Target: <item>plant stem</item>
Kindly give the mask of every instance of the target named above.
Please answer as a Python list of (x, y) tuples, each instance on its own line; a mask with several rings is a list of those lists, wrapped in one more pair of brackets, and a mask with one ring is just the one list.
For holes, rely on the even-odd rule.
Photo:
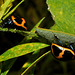
[(26, 75), (26, 74), (29, 70), (30, 69), (38, 62), (40, 61), (38, 60), (41, 60), (44, 56), (48, 55), (51, 51), (49, 51), (45, 53), (37, 59), (25, 70), (21, 75)]

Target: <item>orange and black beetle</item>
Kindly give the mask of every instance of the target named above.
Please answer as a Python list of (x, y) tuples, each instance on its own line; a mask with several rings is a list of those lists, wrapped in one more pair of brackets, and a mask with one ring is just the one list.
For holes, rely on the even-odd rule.
[(26, 23), (25, 19), (23, 18), (21, 18), (17, 16), (11, 16), (10, 18), (6, 20), (3, 24), (3, 28), (7, 28), (6, 27), (10, 28), (14, 28), (15, 30), (15, 28), (19, 30), (27, 30)]
[(75, 55), (74, 51), (68, 48), (65, 48), (56, 44), (52, 43), (51, 47), (52, 53), (54, 56), (56, 58), (60, 60), (65, 61), (74, 59)]
[[(66, 48), (63, 46), (58, 45), (54, 43), (52, 43), (51, 48), (53, 56), (58, 59), (64, 61), (75, 59), (75, 53), (73, 48), (72, 45), (69, 45), (70, 48), (66, 47), (68, 48)], [(54, 36), (58, 39), (59, 43), (63, 44), (56, 36)]]

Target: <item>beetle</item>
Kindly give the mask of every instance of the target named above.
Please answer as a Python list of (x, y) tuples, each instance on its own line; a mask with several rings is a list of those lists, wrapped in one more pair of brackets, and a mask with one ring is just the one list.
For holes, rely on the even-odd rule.
[[(65, 47), (54, 43), (52, 43), (51, 48), (53, 56), (57, 59), (62, 61), (66, 61), (71, 60), (75, 58), (75, 53), (73, 48), (71, 44), (70, 47), (70, 48)], [(62, 43), (59, 39), (57, 40), (61, 43)]]
[(4, 28), (8, 28), (6, 27), (10, 28), (14, 28), (15, 30), (15, 28), (19, 30), (27, 30), (26, 23), (25, 19), (23, 18), (17, 17), (19, 16), (14, 16), (12, 15), (11, 17), (4, 22), (3, 21), (2, 27)]

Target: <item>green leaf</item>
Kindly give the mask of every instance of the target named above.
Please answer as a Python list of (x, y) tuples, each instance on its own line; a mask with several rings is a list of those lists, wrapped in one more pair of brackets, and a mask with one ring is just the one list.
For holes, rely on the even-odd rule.
[(1, 19), (8, 6), (12, 1), (13, 0), (6, 0), (4, 4), (2, 4), (0, 10), (1, 8), (0, 13), (0, 19)]
[(5, 19), (17, 9), (19, 5), (23, 3), (24, 1), (25, 0), (21, 0), (10, 12), (4, 17), (3, 16), (3, 21)]
[(36, 30), (38, 34), (39, 35), (44, 38), (48, 40), (48, 41), (52, 43), (53, 42), (54, 42), (58, 43), (54, 36), (57, 36), (58, 40), (59, 38), (61, 42), (64, 43), (75, 43), (75, 35), (67, 33), (57, 31), (46, 29), (40, 28), (36, 28)]
[(44, 16), (34, 27), (31, 31), (31, 32), (35, 32), (35, 28), (38, 27), (45, 18)]
[[(20, 4), (22, 4), (24, 2), (24, 0), (21, 1), (10, 12), (9, 11), (12, 6), (12, 4), (9, 3), (12, 3), (14, 0), (6, 0), (5, 3), (1, 6), (1, 10), (0, 10), (0, 19), (2, 18), (2, 20), (0, 20), (0, 24), (2, 22), (2, 20), (5, 20), (10, 14), (12, 14)], [(8, 10), (6, 11), (6, 9)], [(6, 11), (6, 12), (5, 11)], [(9, 13), (8, 12), (9, 12)], [(8, 13), (8, 14), (7, 13)], [(7, 15), (6, 14), (7, 14)], [(4, 17), (3, 16), (4, 16)], [(3, 17), (3, 18), (2, 17)]]
[(9, 12), (13, 5), (11, 2), (10, 4), (9, 4), (7, 9), (3, 15), (4, 16)]
[(41, 43), (28, 43), (24, 44), (18, 45), (6, 51), (6, 52), (1, 55), (0, 56), (0, 62), (3, 61), (13, 58), (17, 57), (30, 53), (34, 51), (36, 51), (42, 48), (49, 46), (49, 45)]
[(51, 13), (53, 17), (53, 18), (55, 21), (55, 25), (51, 28), (52, 30), (61, 31), (68, 33), (75, 34), (75, 1), (73, 0), (47, 0), (48, 8), (48, 9)]

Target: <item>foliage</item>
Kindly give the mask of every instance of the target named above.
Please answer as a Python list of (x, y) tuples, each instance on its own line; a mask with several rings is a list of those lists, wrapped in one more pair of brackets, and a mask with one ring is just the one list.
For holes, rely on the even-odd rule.
[[(74, 8), (75, 8), (74, 5), (75, 2), (72, 0), (72, 1), (68, 0), (67, 1), (64, 0), (63, 2), (62, 0), (46, 0), (47, 2), (46, 2), (48, 6), (48, 9), (51, 14), (52, 14), (52, 18), (50, 17), (49, 20), (47, 18), (46, 16), (41, 19), (34, 27), (33, 24), (32, 25), (29, 25), (29, 27), (28, 27), (29, 28), (29, 27), (32, 27), (32, 28), (30, 28), (28, 31), (16, 30), (15, 29), (3, 28), (2, 27), (0, 29), (1, 32), (6, 33), (6, 35), (10, 35), (8, 33), (9, 33), (14, 36), (13, 37), (16, 37), (15, 35), (12, 34), (16, 34), (17, 35), (17, 34), (20, 34), (20, 37), (22, 36), (23, 37), (20, 42), (13, 39), (15, 41), (12, 41), (12, 43), (10, 43), (10, 41), (7, 41), (9, 44), (12, 44), (12, 46), (9, 47), (8, 48), (6, 47), (7, 49), (5, 49), (5, 51), (0, 55), (0, 73), (1, 75), (7, 75), (7, 74), (10, 75), (9, 71), (10, 72), (11, 67), (14, 65), (14, 64), (17, 60), (18, 58), (23, 56), (24, 58), (23, 61), (25, 62), (22, 64), (21, 68), (17, 71), (17, 73), (15, 74), (13, 73), (14, 75), (24, 75), (25, 74), (25, 75), (34, 75), (34, 72), (36, 72), (35, 74), (38, 74), (38, 75), (43, 75), (43, 74), (48, 75), (48, 74), (44, 73), (45, 72), (44, 69), (46, 67), (47, 68), (48, 67), (49, 68), (49, 66), (52, 64), (51, 61), (53, 60), (53, 58), (50, 53), (52, 51), (50, 50), (50, 44), (55, 41), (54, 35), (56, 35), (63, 43), (66, 43), (67, 42), (67, 44), (70, 42), (70, 43), (74, 43), (74, 40), (75, 40), (75, 35), (74, 35), (75, 34), (75, 31), (74, 30), (75, 30), (75, 27), (74, 27), (74, 21), (75, 19), (74, 19)], [(15, 12), (15, 10), (18, 10), (19, 11), (18, 13), (20, 12), (21, 15), (22, 15), (22, 13), (24, 13), (23, 15), (25, 14), (26, 11), (24, 11), (25, 10), (20, 7), (21, 9), (18, 10), (18, 8), (24, 2), (25, 3), (25, 1), (23, 0), (19, 2), (15, 7), (12, 7), (13, 6), (13, 2), (15, 2), (16, 0), (1, 0), (1, 4), (0, 4), (0, 18), (1, 20), (0, 21), (1, 24), (3, 22), (3, 20), (7, 19), (7, 17), (9, 17), (10, 15), (13, 14), (13, 12)], [(39, 28), (43, 26), (40, 26), (41, 24), (43, 25), (43, 22), (41, 22), (46, 20), (48, 22), (49, 20), (51, 20), (51, 26), (49, 25), (49, 22), (48, 25), (45, 24), (45, 28), (49, 28), (49, 29), (44, 29), (44, 25), (43, 28)], [(39, 60), (41, 60), (42, 59), (42, 62), (41, 63), (43, 63), (41, 64), (41, 69), (40, 70), (41, 72), (39, 72), (38, 71), (36, 72), (37, 65), (36, 66), (37, 62), (39, 62)], [(67, 74), (66, 71), (68, 71), (66, 70), (66, 63), (65, 62), (61, 62), (60, 66), (62, 66), (64, 70), (64, 73), (62, 73), (66, 75)], [(33, 19), (34, 22), (36, 22), (35, 18), (33, 19), (33, 14), (31, 14), (31, 17), (30, 17), (29, 13), (30, 11), (26, 13), (29, 15), (29, 18), (32, 18), (30, 20), (28, 19), (30, 23), (30, 20), (32, 20)], [(40, 9), (40, 7), (42, 6), (42, 4), (39, 4), (39, 6), (40, 6), (39, 9)], [(43, 14), (45, 11), (43, 10), (41, 14)], [(33, 10), (35, 15), (36, 15), (35, 13), (35, 10)], [(38, 3), (38, 1), (34, 1)], [(38, 19), (38, 17), (37, 16), (35, 16)], [(47, 57), (44, 56), (49, 55)], [(8, 37), (8, 39), (11, 40), (9, 39), (10, 37)], [(35, 9), (37, 9), (36, 6)], [(53, 27), (52, 24), (54, 24)], [(17, 36), (17, 39), (18, 39), (18, 36)], [(49, 71), (52, 71), (52, 70), (49, 70)], [(48, 63), (49, 65), (47, 66)], [(27, 6), (29, 6), (28, 4)], [(50, 16), (50, 14), (48, 16)], [(53, 20), (55, 21), (53, 22)], [(14, 43), (13, 45), (12, 43)], [(46, 47), (48, 47), (47, 49)], [(26, 58), (28, 59), (26, 60)], [(27, 7), (30, 8), (30, 7)], [(47, 8), (46, 11), (47, 11)], [(44, 63), (43, 60), (44, 60)], [(50, 65), (49, 62), (50, 62)], [(54, 71), (53, 74), (54, 74)], [(5, 1), (3, 2), (3, 1)], [(24, 7), (22, 6), (22, 7)], [(12, 9), (12, 8), (14, 8)], [(46, 13), (46, 14), (48, 14)], [(55, 24), (54, 23), (55, 22)], [(3, 26), (1, 25), (1, 26)], [(15, 46), (15, 45), (17, 45)], [(45, 58), (47, 58), (45, 59)], [(17, 63), (17, 64), (19, 64)], [(41, 70), (42, 69), (42, 71)], [(33, 3), (33, 2), (32, 3)], [(35, 6), (35, 5), (34, 5)], [(31, 8), (32, 9), (32, 8)], [(30, 10), (30, 9), (29, 9)], [(20, 11), (19, 11), (20, 10)], [(53, 19), (52, 19), (53, 18)], [(52, 26), (52, 27), (51, 27)], [(2, 33), (1, 33), (2, 34)], [(18, 43), (17, 43), (18, 42)], [(7, 46), (7, 45), (6, 45)], [(46, 49), (45, 48), (46, 48)], [(45, 61), (46, 60), (46, 61)], [(40, 66), (39, 66), (40, 67)], [(43, 72), (43, 73), (42, 72)], [(40, 73), (40, 74), (39, 74)]]
[(65, 1), (60, 0), (62, 1), (58, 0), (47, 0), (48, 8), (48, 9), (51, 13), (53, 17), (53, 18), (55, 21), (55, 25), (51, 28), (52, 30), (61, 31), (72, 34), (75, 34), (75, 30), (74, 32), (75, 28), (75, 24), (74, 26), (75, 22), (75, 20), (74, 17), (75, 19), (74, 12), (75, 6), (74, 8), (75, 4), (74, 3), (75, 1), (73, 0), (65, 0), (67, 1), (63, 0)]

